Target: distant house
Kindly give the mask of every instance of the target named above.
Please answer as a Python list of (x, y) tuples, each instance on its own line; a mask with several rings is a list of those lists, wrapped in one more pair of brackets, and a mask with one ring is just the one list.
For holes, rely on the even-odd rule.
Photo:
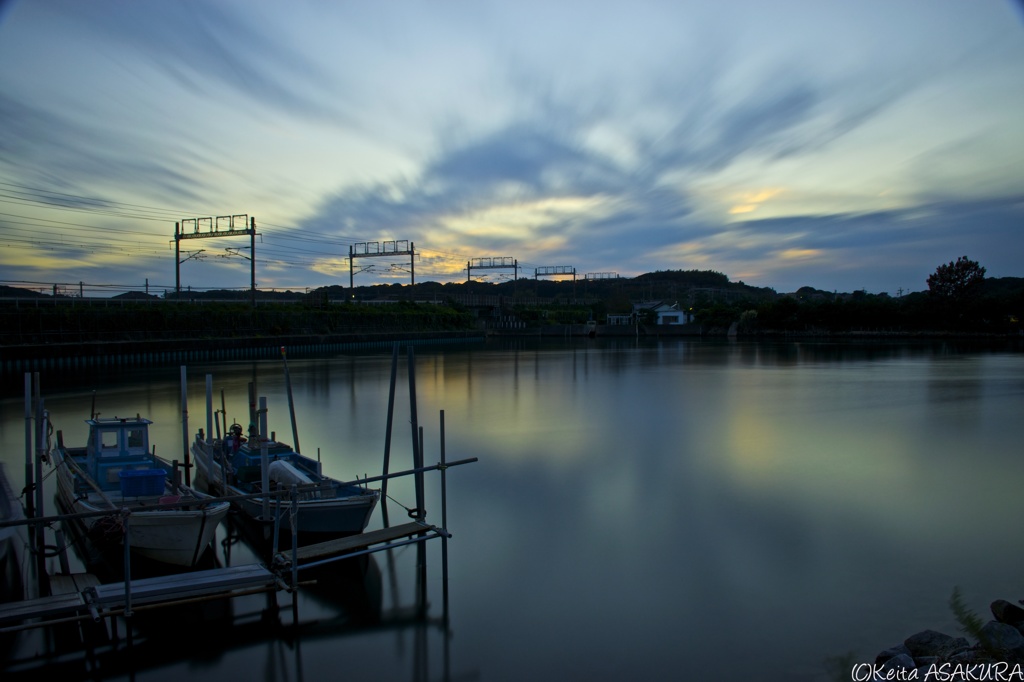
[(628, 315), (608, 315), (607, 320), (608, 325), (630, 325), (642, 322), (650, 311), (654, 313), (657, 325), (680, 325), (693, 322), (693, 316), (692, 312), (680, 308), (677, 302), (670, 304), (660, 301), (645, 301), (633, 304), (632, 313)]

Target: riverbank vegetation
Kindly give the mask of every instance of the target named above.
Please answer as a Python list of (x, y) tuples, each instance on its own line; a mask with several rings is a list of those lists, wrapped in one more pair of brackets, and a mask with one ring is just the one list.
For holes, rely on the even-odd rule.
[(527, 279), (496, 282), (393, 284), (351, 288), (335, 286), (305, 292), (191, 291), (159, 297), (137, 293), (105, 299), (86, 299), (0, 287), (0, 346), (53, 343), (209, 339), (484, 330), (511, 326), (518, 329), (558, 325), (604, 324), (610, 315), (633, 316), (634, 324), (655, 325), (654, 316), (638, 308), (637, 303), (661, 302), (676, 306), (692, 320), (688, 332), (705, 335), (771, 336), (776, 335), (1021, 335), (1024, 306), (1024, 278), (986, 278), (984, 266), (963, 257), (940, 267), (927, 279), (928, 290), (895, 297), (885, 294), (829, 292), (808, 287), (786, 294), (731, 281), (724, 274), (710, 271), (659, 271), (635, 277), (560, 281)]
[(468, 311), (447, 306), (399, 302), (389, 305), (365, 305), (347, 302), (324, 306), (262, 301), (254, 307), (246, 303), (225, 301), (148, 301), (130, 300), (41, 302), (9, 301), (0, 304), (0, 346), (133, 341), (140, 342), (203, 339), (215, 340), (293, 336), (373, 335), (473, 330), (476, 326), (473, 317)]

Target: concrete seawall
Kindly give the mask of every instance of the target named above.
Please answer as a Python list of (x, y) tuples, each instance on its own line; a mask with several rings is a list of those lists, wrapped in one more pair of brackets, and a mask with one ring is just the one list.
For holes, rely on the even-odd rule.
[(295, 336), (213, 339), (192, 339), (148, 341), (85, 342), (74, 344), (57, 344), (10, 346), (0, 347), (0, 370), (5, 373), (57, 369), (73, 369), (78, 367), (173, 364), (194, 361), (277, 358), (283, 346), (291, 357), (342, 351), (387, 349), (396, 343), (404, 345), (425, 345), (481, 343), (486, 339), (484, 333), (475, 331), (443, 331), (312, 336)]

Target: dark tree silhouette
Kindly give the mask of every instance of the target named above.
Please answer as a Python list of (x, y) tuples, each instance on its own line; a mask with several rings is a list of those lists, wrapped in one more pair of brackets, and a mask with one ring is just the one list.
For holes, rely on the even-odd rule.
[(985, 278), (986, 269), (977, 262), (970, 260), (965, 256), (961, 256), (954, 262), (939, 266), (927, 279), (930, 294), (946, 299), (961, 299), (974, 292)]

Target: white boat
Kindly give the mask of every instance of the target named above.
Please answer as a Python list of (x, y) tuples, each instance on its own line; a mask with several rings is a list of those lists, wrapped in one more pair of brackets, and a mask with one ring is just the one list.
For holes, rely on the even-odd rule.
[[(26, 525), (0, 525), (0, 602), (20, 601), (25, 598), (26, 574), (28, 551), (28, 533)], [(0, 524), (16, 523), (26, 518), (19, 498), (15, 495), (5, 472), (3, 463), (0, 461)]]
[(180, 471), (150, 451), (148, 430), (151, 420), (137, 416), (133, 418), (88, 419), (89, 433), (87, 445), (83, 447), (66, 447), (59, 431), (57, 447), (51, 453), (57, 481), (58, 495), (65, 508), (72, 513), (107, 512), (111, 514), (83, 517), (82, 522), (95, 544), (123, 544), (123, 528), (127, 523), (129, 548), (137, 554), (163, 563), (187, 567), (195, 566), (215, 536), (216, 528), (229, 511), (230, 504), (180, 484)]
[[(298, 491), (296, 526), (300, 542), (312, 541), (324, 536), (341, 536), (359, 533), (365, 529), (380, 496), (380, 491), (360, 485), (346, 484), (322, 474), (321, 462), (299, 454), (290, 445), (269, 439), (266, 443), (267, 465), (267, 480), (272, 493), (297, 484)], [(254, 495), (263, 492), (262, 449), (258, 437), (243, 438), (241, 425), (233, 424), (227, 437), (207, 443), (201, 431), (196, 437), (191, 448), (196, 470), (196, 486), (208, 492), (230, 496)], [(250, 518), (259, 519), (264, 515), (264, 495), (238, 500), (232, 502)], [(275, 494), (266, 496), (268, 521), (289, 510), (291, 502), (287, 495)], [(281, 528), (287, 531), (289, 523), (282, 523)]]

